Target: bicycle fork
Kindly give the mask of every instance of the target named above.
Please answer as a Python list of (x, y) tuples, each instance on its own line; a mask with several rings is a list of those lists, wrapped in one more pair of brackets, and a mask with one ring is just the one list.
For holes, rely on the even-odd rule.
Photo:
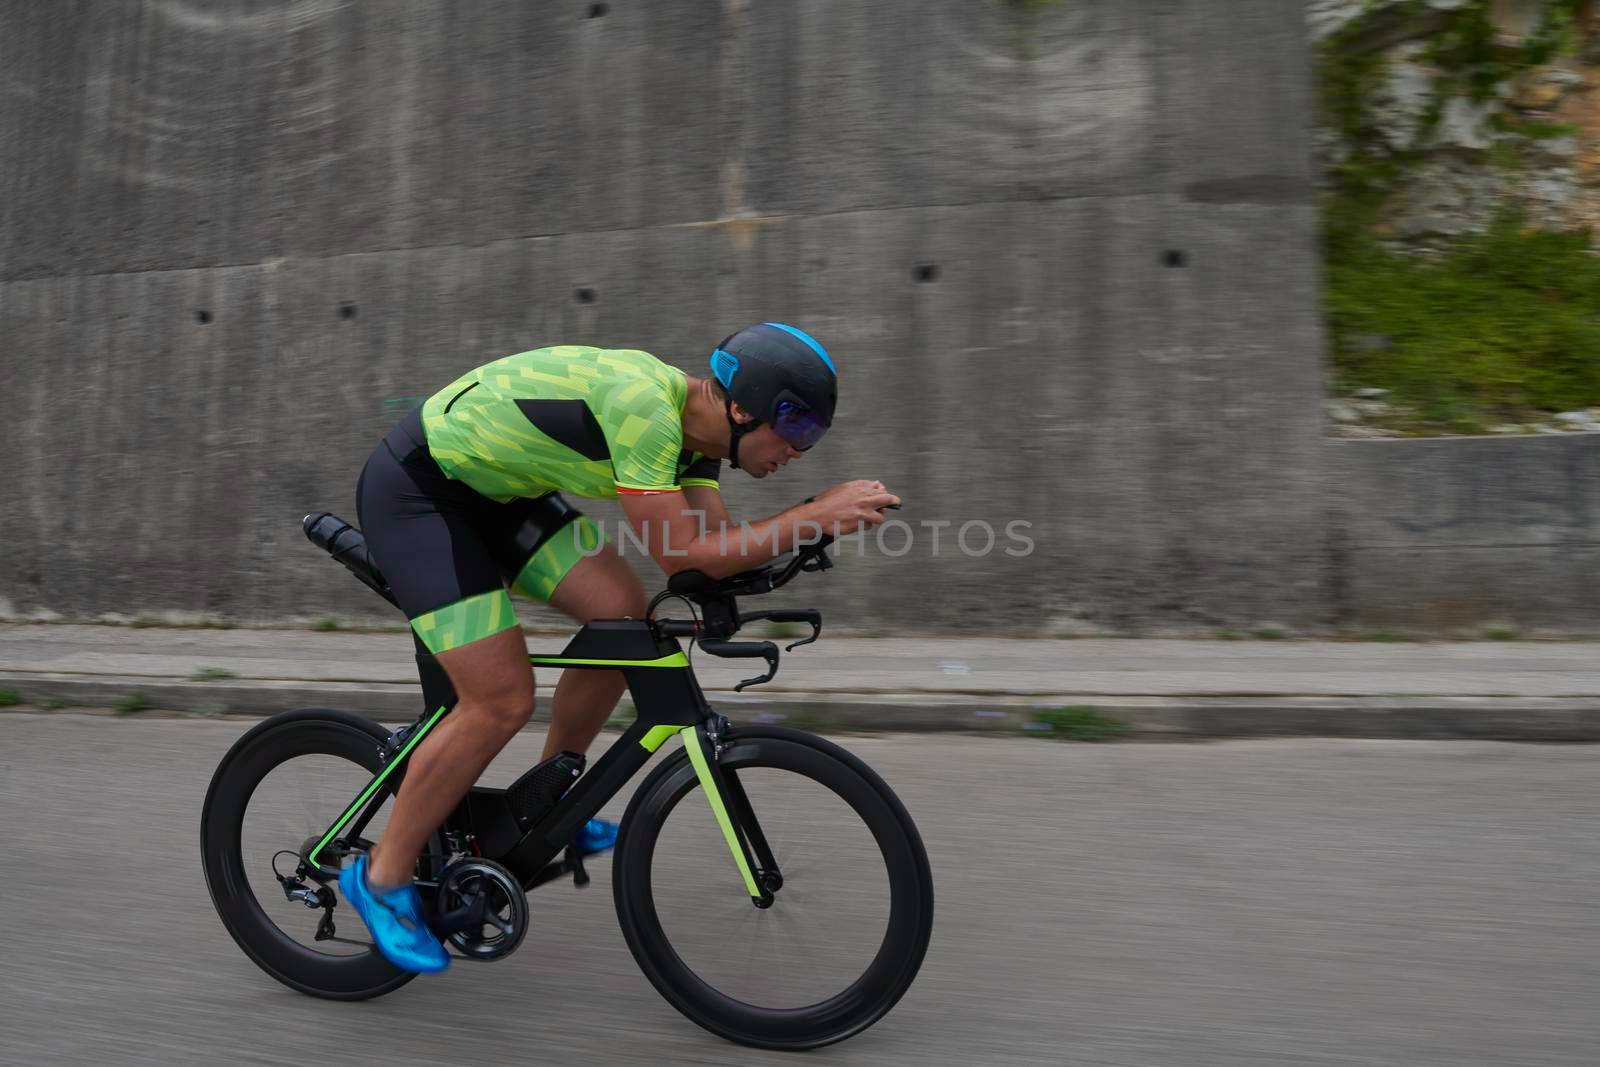
[(678, 730), (698, 779), (754, 906), (761, 909), (771, 908), (774, 895), (783, 886), (782, 875), (744, 789), (735, 772), (719, 765), (723, 746), (722, 737), (728, 721), (721, 716), (714, 716), (698, 724)]

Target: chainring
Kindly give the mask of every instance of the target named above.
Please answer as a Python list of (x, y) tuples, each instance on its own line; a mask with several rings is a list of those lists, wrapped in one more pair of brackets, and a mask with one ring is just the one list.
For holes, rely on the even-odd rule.
[(529, 913), (526, 894), (517, 878), (505, 867), (492, 861), (478, 858), (464, 858), (451, 864), (442, 872), (435, 900), (436, 924), (447, 928), (446, 941), (466, 958), (486, 961), (503, 958), (519, 947), (527, 932)]

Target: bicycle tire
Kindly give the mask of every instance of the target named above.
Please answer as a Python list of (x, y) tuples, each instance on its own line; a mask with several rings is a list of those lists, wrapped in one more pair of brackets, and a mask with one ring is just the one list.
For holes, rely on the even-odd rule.
[(845, 749), (805, 732), (775, 727), (729, 729), (719, 762), (725, 773), (760, 767), (792, 771), (826, 787), (863, 819), (882, 853), (889, 882), (889, 919), (883, 942), (862, 975), (840, 993), (802, 1008), (764, 1008), (746, 1003), (712, 987), (681, 958), (668, 939), (655, 906), (650, 869), (661, 829), (677, 804), (700, 786), (686, 753), (680, 751), (664, 760), (638, 788), (623, 817), (613, 867), (613, 895), (624, 938), (645, 976), (671, 1005), (696, 1024), (739, 1045), (778, 1050), (807, 1050), (843, 1040), (876, 1023), (900, 1000), (918, 973), (932, 934), (933, 894), (931, 870), (920, 836), (904, 806), (878, 775)]
[[(247, 956), (273, 978), (300, 992), (329, 1000), (364, 1000), (391, 992), (417, 976), (393, 966), (374, 948), (363, 954), (334, 956), (310, 949), (284, 934), (262, 908), (246, 876), (241, 837), (244, 816), (254, 791), (267, 774), (296, 756), (317, 755), (344, 758), (375, 774), (381, 766), (380, 751), (390, 732), (367, 718), (332, 709), (305, 709), (279, 714), (255, 726), (234, 744), (215, 771), (206, 796), (201, 819), (202, 864), (208, 889), (223, 925)], [(352, 909), (340, 911), (340, 920), (366, 932)], [(386, 793), (397, 787), (401, 774), (383, 785)]]

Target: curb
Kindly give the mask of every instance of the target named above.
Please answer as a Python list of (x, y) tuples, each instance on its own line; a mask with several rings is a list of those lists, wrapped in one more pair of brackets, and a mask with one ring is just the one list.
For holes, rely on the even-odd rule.
[[(1065, 707), (1114, 721), (1091, 733), (1099, 740), (1109, 734), (1131, 740), (1203, 740), (1280, 737), (1319, 737), (1434, 740), (1453, 739), (1600, 743), (1600, 698), (1475, 697), (1218, 697), (1214, 696), (1114, 697), (1066, 694), (1044, 697), (821, 692), (762, 695), (709, 691), (713, 704), (735, 721), (787, 724), (810, 729), (850, 732), (955, 732), (1079, 736), (1071, 721), (1047, 713)], [(197, 682), (130, 676), (5, 672), (2, 687), (18, 692), (25, 706), (54, 701), (77, 707), (110, 707), (131, 696), (141, 697), (152, 710), (266, 716), (295, 707), (331, 706), (392, 721), (407, 721), (422, 711), (416, 685), (408, 683), (245, 680)], [(624, 697), (618, 718), (629, 719), (632, 704)], [(544, 699), (534, 721), (546, 721), (549, 704)]]

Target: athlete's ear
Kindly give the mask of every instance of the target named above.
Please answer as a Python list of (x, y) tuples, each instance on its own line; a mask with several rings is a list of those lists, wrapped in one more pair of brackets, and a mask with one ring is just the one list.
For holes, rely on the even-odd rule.
[(735, 402), (731, 404), (731, 410), (735, 421), (742, 425), (755, 421), (755, 417), (746, 411)]

